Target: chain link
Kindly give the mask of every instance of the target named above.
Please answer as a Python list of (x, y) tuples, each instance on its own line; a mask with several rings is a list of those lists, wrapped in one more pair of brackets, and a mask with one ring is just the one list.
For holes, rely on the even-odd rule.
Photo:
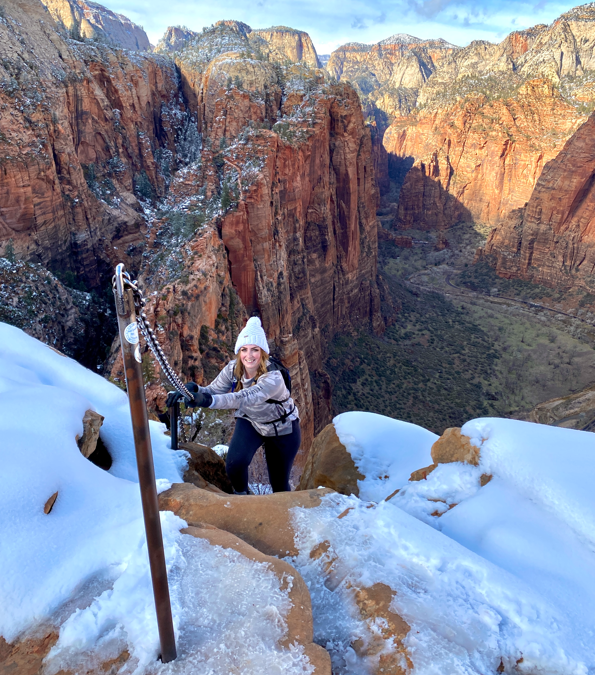
[[(144, 309), (146, 302), (142, 292), (138, 286), (138, 281), (132, 281), (128, 273), (124, 271), (123, 276), (124, 286), (132, 290), (139, 329), (145, 340), (160, 366), (164, 375), (173, 387), (185, 398), (189, 400), (193, 400), (193, 395), (185, 386), (172, 367), (169, 363), (159, 342), (154, 332), (149, 325)], [(187, 442), (184, 426), (181, 420), (179, 426), (183, 442)]]

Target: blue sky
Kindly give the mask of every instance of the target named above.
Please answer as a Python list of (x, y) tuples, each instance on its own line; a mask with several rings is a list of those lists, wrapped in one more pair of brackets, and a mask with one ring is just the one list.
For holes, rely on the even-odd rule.
[(558, 16), (579, 3), (544, 0), (414, 0), (277, 0), (218, 0), (214, 1), (170, 0), (158, 3), (145, 0), (108, 0), (102, 3), (112, 10), (124, 14), (144, 27), (152, 43), (156, 43), (169, 25), (185, 25), (194, 30), (199, 30), (221, 19), (234, 19), (246, 22), (255, 29), (276, 25), (286, 25), (309, 32), (319, 54), (329, 53), (340, 45), (350, 41), (373, 43), (399, 32), (408, 33), (421, 38), (443, 38), (462, 47), (475, 39), (484, 39), (497, 43), (512, 31), (541, 23), (550, 23)]

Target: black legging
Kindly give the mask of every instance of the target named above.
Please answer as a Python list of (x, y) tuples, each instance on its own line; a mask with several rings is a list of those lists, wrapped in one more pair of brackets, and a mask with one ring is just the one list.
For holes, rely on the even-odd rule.
[(270, 482), (274, 492), (290, 491), (289, 478), (290, 472), (301, 442), (301, 432), (299, 420), (293, 420), (292, 425), (292, 432), (286, 435), (274, 436), (262, 436), (257, 432), (249, 421), (237, 417), (234, 433), (228, 451), (226, 463), (227, 473), (236, 492), (246, 492), (248, 488), (248, 468), (256, 452), (264, 443), (266, 459)]

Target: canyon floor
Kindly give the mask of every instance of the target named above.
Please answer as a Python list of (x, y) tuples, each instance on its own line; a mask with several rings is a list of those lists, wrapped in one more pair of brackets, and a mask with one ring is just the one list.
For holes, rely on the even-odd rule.
[[(438, 433), (463, 423), (466, 418), (487, 415), (525, 418), (538, 403), (578, 392), (595, 384), (594, 296), (580, 290), (552, 289), (518, 280), (508, 280), (498, 277), (486, 262), (473, 265), (476, 249), (485, 243), (490, 227), (465, 222), (445, 232), (402, 230), (397, 234), (412, 237), (413, 248), (400, 248), (390, 241), (379, 242), (379, 267), (396, 302), (402, 307), (394, 323), (381, 338), (361, 333), (354, 344), (346, 335), (337, 337), (330, 347), (327, 367), (332, 377), (335, 412), (357, 409), (371, 411), (420, 424)], [(393, 209), (386, 198), (378, 216), (387, 229), (391, 226)]]

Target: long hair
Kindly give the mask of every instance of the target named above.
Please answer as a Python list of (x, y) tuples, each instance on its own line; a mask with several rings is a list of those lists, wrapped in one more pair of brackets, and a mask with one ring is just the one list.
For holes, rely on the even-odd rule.
[[(243, 387), (242, 382), (242, 378), (244, 375), (245, 370), (238, 351), (236, 362), (234, 369), (234, 377), (237, 383), (235, 391), (240, 391)], [(257, 381), (259, 377), (267, 372), (267, 366), (268, 354), (260, 347), (260, 360), (254, 380)]]

